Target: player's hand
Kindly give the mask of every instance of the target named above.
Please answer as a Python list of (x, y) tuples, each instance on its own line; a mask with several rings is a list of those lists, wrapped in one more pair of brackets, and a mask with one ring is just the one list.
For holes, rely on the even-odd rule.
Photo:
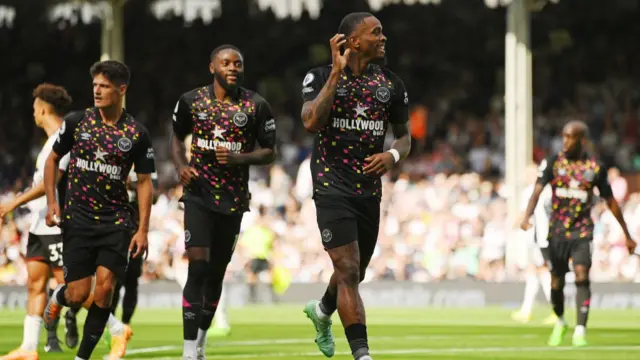
[(193, 179), (197, 178), (198, 174), (198, 173), (194, 168), (189, 166), (186, 166), (179, 169), (180, 183), (183, 185), (188, 185)]
[(219, 146), (215, 148), (216, 156), (216, 158), (220, 164), (227, 165), (232, 165), (237, 163), (236, 160), (236, 154), (232, 153), (228, 148)]
[(523, 217), (523, 218), (520, 224), (520, 229), (521, 229), (525, 231), (529, 230), (532, 226), (528, 218)]
[(629, 237), (627, 237), (626, 240), (625, 244), (630, 254), (634, 254), (636, 250), (637, 245), (635, 241)]
[(330, 39), (330, 48), (331, 48), (333, 68), (340, 71), (344, 70), (347, 64), (348, 59), (351, 51), (349, 48), (345, 50), (344, 54), (340, 54), (340, 48), (346, 44), (347, 40), (346, 36), (343, 34), (337, 34)]
[(50, 204), (48, 205), (46, 218), (45, 218), (47, 226), (51, 227), (58, 226), (60, 222), (60, 208), (58, 204), (54, 203), (55, 204)]
[(11, 201), (6, 203), (0, 204), (0, 218), (1, 218), (7, 215), (13, 211), (17, 206), (17, 205), (15, 202)]
[(129, 251), (130, 255), (133, 251), (135, 251), (132, 256), (134, 259), (140, 256), (144, 256), (147, 253), (148, 245), (147, 231), (138, 231), (133, 236), (129, 246)]
[(366, 158), (365, 160), (368, 164), (364, 168), (364, 173), (367, 175), (373, 175), (382, 176), (392, 168), (394, 164), (394, 159), (392, 154), (388, 152), (384, 152), (382, 153), (378, 153)]

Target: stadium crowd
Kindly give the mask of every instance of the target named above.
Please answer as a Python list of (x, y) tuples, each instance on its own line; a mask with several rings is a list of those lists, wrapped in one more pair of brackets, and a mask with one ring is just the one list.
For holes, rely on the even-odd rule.
[[(412, 102), (411, 123), (414, 146), (411, 158), (386, 180), (380, 241), (366, 278), (429, 281), (466, 277), (486, 281), (520, 280), (524, 269), (504, 260), (507, 243), (520, 240), (506, 217), (506, 204), (501, 183), (504, 173), (503, 77), (504, 9), (486, 9), (481, 2), (450, 2), (435, 6), (391, 4), (376, 13), (386, 28), (390, 67), (405, 80)], [(247, 59), (247, 86), (258, 90), (270, 101), (278, 122), (279, 158), (275, 167), (254, 169), (252, 173), (252, 211), (244, 218), (243, 231), (254, 225), (261, 205), (268, 209), (265, 221), (277, 235), (270, 261), (290, 271), (293, 282), (326, 281), (331, 269), (329, 259), (323, 252), (315, 218), (308, 161), (312, 138), (303, 131), (299, 119), (301, 78), (309, 67), (329, 62), (327, 42), (338, 20), (348, 11), (363, 9), (365, 1), (353, 1), (348, 9), (341, 1), (327, 1), (317, 20), (304, 15), (298, 20), (276, 18), (273, 13), (243, 10), (244, 1), (225, 2), (221, 13), (210, 25), (197, 20), (186, 26), (178, 15), (157, 19), (151, 14), (145, 1), (129, 2), (126, 9), (126, 32), (126, 61), (134, 73), (126, 105), (152, 132), (160, 181), (152, 216), (149, 257), (145, 264), (143, 281), (175, 277), (174, 263), (182, 254), (183, 234), (174, 169), (168, 159), (169, 118), (179, 93), (209, 81), (206, 64), (210, 50), (226, 41), (243, 48)], [(640, 31), (636, 18), (640, 10), (595, 1), (576, 8), (568, 1), (564, 1), (533, 14), (534, 84), (534, 156), (536, 161), (560, 148), (559, 130), (568, 119), (582, 119), (590, 125), (592, 141), (611, 168), (610, 178), (636, 238), (640, 238), (640, 193), (630, 193), (617, 168), (626, 173), (640, 171), (640, 47), (631, 35)], [(99, 56), (99, 24), (46, 19), (44, 5), (28, 11), (17, 2), (17, 16), (11, 27), (0, 27), (0, 48), (13, 55), (0, 57), (0, 203), (9, 200), (29, 185), (34, 161), (44, 137), (31, 120), (31, 90), (43, 80), (66, 86), (79, 108), (91, 104), (88, 68)], [(626, 255), (623, 236), (607, 210), (599, 205), (593, 214), (598, 223), (592, 279), (599, 281), (635, 280), (640, 269), (637, 258)], [(29, 224), (28, 206), (0, 220), (0, 284), (25, 284), (26, 274), (21, 249)], [(241, 236), (237, 253), (227, 273), (230, 279), (244, 278), (244, 267), (253, 255)], [(236, 20), (242, 11), (252, 17), (251, 25)]]

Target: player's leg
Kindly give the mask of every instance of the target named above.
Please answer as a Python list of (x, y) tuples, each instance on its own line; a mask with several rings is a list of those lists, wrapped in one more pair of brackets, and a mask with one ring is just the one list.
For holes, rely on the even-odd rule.
[[(549, 254), (549, 250), (547, 246), (539, 247), (539, 253), (542, 259), (536, 269), (538, 275), (540, 286), (546, 299), (549, 304), (551, 304), (551, 274), (549, 269), (547, 265), (550, 261)], [(551, 313), (543, 322), (545, 324), (555, 324), (558, 318), (555, 313)]]
[(213, 231), (210, 236), (212, 240), (210, 251), (208, 276), (205, 282), (204, 291), (204, 299), (198, 329), (197, 344), (198, 354), (199, 358), (204, 358), (204, 350), (206, 346), (207, 333), (218, 308), (223, 288), (223, 282), (227, 267), (233, 255), (240, 230), (242, 216), (235, 215), (231, 216), (216, 214), (214, 224)]
[(198, 331), (201, 319), (203, 300), (203, 289), (206, 279), (208, 278), (211, 240), (211, 234), (213, 234), (212, 213), (195, 204), (185, 203), (184, 221), (185, 227), (185, 246), (189, 262), (187, 280), (183, 290), (182, 308), (183, 316), (183, 337), (184, 341), (183, 354), (183, 359), (197, 359), (197, 343)]
[(565, 276), (569, 269), (568, 265), (570, 254), (570, 243), (564, 239), (560, 238), (554, 238), (549, 241), (549, 264), (551, 275), (551, 302), (554, 312), (557, 317), (557, 321), (550, 337), (548, 341), (548, 345), (553, 346), (557, 346), (561, 344), (568, 328), (564, 317), (564, 305), (565, 300), (564, 296)]
[(111, 302), (110, 311), (114, 316), (115, 316), (117, 309), (118, 306), (120, 302), (120, 296), (121, 290), (123, 286), (121, 281), (116, 281), (116, 284), (113, 291), (113, 297)]
[(247, 284), (249, 288), (249, 303), (257, 303), (257, 288), (259, 268), (259, 259), (255, 258), (248, 263), (247, 269)]
[[(89, 309), (79, 350), (77, 355), (84, 359), (87, 354), (91, 355), (106, 326), (109, 327), (112, 337), (110, 359), (118, 359), (124, 357), (127, 345), (134, 332), (122, 324), (111, 312), (113, 295), (117, 282), (124, 282), (129, 261), (128, 247), (133, 233), (126, 231), (120, 231), (101, 238), (99, 252), (96, 262), (97, 269), (95, 279), (95, 287), (93, 293), (94, 299)], [(93, 329), (88, 329), (89, 320), (92, 319)], [(111, 331), (117, 325), (117, 331)], [(88, 336), (93, 338), (85, 342)]]
[(573, 336), (573, 346), (585, 346), (588, 344), (586, 338), (586, 329), (590, 306), (591, 292), (589, 273), (590, 271), (592, 259), (591, 241), (589, 239), (573, 240), (571, 256), (573, 260), (573, 267), (575, 276), (576, 294), (576, 300), (577, 322)]
[(124, 283), (125, 293), (122, 300), (122, 322), (126, 325), (130, 325), (132, 318), (137, 306), (138, 300), (139, 277), (141, 276), (142, 272), (143, 260), (141, 256), (140, 258), (132, 259), (127, 270), (126, 278)]
[(213, 327), (209, 330), (208, 335), (213, 336), (228, 336), (231, 331), (227, 313), (227, 306), (228, 288), (223, 284), (222, 291), (216, 312), (214, 318), (213, 323)]

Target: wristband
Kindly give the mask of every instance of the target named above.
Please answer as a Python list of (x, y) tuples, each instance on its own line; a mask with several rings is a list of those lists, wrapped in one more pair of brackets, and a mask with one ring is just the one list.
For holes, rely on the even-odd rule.
[(396, 162), (400, 161), (400, 156), (399, 152), (395, 149), (391, 148), (393, 149), (388, 150), (387, 152), (391, 153), (393, 157), (394, 161), (394, 163), (398, 163)]

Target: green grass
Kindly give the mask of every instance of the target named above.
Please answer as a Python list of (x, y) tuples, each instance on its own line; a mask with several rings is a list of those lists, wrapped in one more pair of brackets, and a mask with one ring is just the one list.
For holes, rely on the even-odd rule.
[[(543, 358), (547, 360), (567, 360), (640, 359), (640, 312), (592, 310), (588, 334), (589, 348), (576, 349), (571, 347), (571, 332), (567, 336), (563, 346), (555, 348), (545, 346), (551, 327), (540, 323), (548, 312), (547, 308), (538, 310), (530, 324), (522, 325), (511, 322), (508, 310), (500, 309), (372, 309), (368, 310), (370, 344), (375, 360), (394, 359), (494, 359), (531, 360)], [(279, 306), (275, 307), (251, 307), (231, 310), (232, 334), (226, 338), (209, 340), (207, 359), (244, 359), (253, 360), (298, 359), (323, 359), (313, 342), (314, 332), (302, 312), (302, 306)], [(134, 335), (130, 343), (127, 359), (180, 359), (182, 346), (181, 310), (153, 310), (143, 309), (134, 314)], [(0, 316), (0, 353), (6, 353), (21, 343), (23, 312), (1, 311)], [(333, 327), (337, 340), (337, 354), (332, 359), (351, 359), (350, 352), (337, 316)], [(41, 354), (41, 359), (68, 359), (75, 355), (75, 350), (65, 349), (64, 355)], [(96, 359), (107, 353), (102, 342), (93, 354)], [(62, 340), (64, 331), (62, 321), (59, 331)], [(568, 308), (569, 316), (574, 310)], [(571, 315), (568, 320), (574, 322)]]

